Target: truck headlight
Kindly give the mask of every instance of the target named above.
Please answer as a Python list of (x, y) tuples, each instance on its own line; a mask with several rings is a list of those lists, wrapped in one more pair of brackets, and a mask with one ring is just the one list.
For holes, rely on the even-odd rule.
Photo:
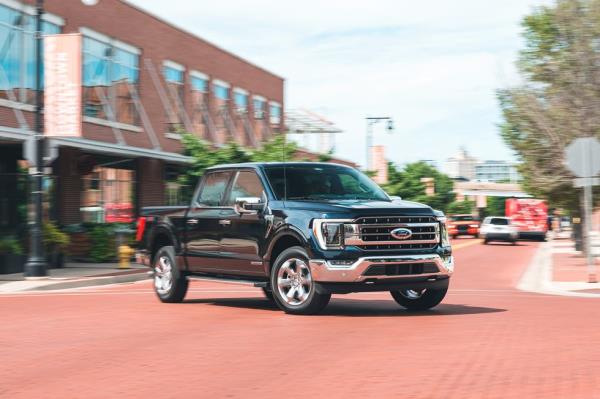
[(339, 220), (317, 219), (313, 221), (313, 232), (319, 244), (322, 249), (343, 249), (345, 237), (355, 234), (355, 229), (351, 220)]
[(450, 242), (449, 237), (447, 226), (447, 218), (444, 216), (438, 216), (437, 219), (440, 224), (440, 242), (442, 246), (446, 247), (450, 246)]

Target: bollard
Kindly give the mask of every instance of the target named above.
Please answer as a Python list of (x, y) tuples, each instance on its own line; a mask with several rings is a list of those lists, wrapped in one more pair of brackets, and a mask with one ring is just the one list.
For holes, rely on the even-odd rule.
[(119, 268), (129, 268), (130, 264), (130, 259), (134, 251), (132, 248), (127, 245), (122, 245), (118, 247), (119, 257)]

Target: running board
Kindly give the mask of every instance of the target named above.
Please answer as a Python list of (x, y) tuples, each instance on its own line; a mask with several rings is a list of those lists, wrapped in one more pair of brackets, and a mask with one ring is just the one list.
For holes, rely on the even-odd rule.
[(205, 281), (220, 282), (240, 284), (247, 285), (251, 285), (255, 287), (263, 288), (267, 288), (269, 282), (263, 281), (253, 281), (227, 277), (207, 276), (192, 275), (188, 275), (189, 279)]

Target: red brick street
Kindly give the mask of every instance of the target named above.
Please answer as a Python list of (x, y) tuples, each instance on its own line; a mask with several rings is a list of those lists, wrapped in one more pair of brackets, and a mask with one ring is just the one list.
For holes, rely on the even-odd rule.
[(442, 305), (429, 312), (411, 313), (400, 308), (387, 293), (359, 294), (335, 297), (322, 315), (305, 317), (285, 315), (263, 297), (260, 289), (220, 283), (193, 282), (185, 304), (161, 304), (152, 292), (150, 282), (70, 291), (6, 295), (0, 296), (0, 310), (4, 320), (0, 327), (0, 397), (19, 398), (196, 397), (325, 398), (372, 397), (435, 398), (600, 398), (600, 324), (598, 299), (540, 295), (519, 291), (514, 288), (540, 244), (523, 242), (518, 245), (483, 245), (477, 240), (455, 240), (457, 269), (448, 296)]

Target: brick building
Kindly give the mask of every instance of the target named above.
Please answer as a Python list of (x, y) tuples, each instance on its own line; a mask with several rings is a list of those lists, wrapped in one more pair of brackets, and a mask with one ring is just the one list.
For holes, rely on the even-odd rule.
[[(82, 64), (83, 116), (82, 137), (49, 139), (48, 143), (56, 156), (49, 160), (53, 178), (48, 180), (47, 189), (52, 215), (63, 225), (89, 221), (127, 221), (140, 207), (178, 202), (178, 188), (173, 179), (189, 160), (181, 154), (180, 130), (189, 131), (217, 145), (232, 139), (245, 146), (254, 146), (280, 131), (283, 124), (284, 83), (283, 79), (122, 0), (102, 0), (93, 6), (86, 6), (79, 0), (46, 0), (43, 30), (47, 33), (81, 33), (83, 37)], [(23, 203), (26, 198), (22, 175), (26, 170), (26, 146), (32, 135), (35, 89), (33, 0), (0, 0), (0, 229), (16, 225), (24, 219)]]

